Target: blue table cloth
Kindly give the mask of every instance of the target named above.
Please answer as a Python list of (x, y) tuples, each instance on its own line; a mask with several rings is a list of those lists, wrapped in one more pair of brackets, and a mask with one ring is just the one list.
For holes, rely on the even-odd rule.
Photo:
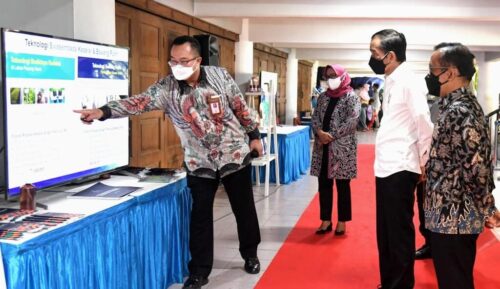
[[(303, 175), (307, 173), (309, 169), (311, 160), (310, 149), (309, 126), (277, 126), (278, 140), (278, 145), (280, 177), (280, 184), (286, 184), (299, 179)], [(275, 163), (273, 160), (270, 167), (270, 182), (276, 182), (275, 173)], [(265, 167), (260, 167), (260, 180), (263, 184), (265, 180)], [(271, 147), (271, 153), (274, 153), (272, 136), (270, 141), (268, 136), (267, 139), (267, 147)], [(261, 134), (263, 137), (267, 136), (266, 132)]]
[(127, 201), (17, 245), (1, 243), (6, 280), (9, 289), (95, 289), (133, 288), (138, 289), (164, 289), (173, 283), (180, 283), (188, 272), (187, 263), (190, 257), (188, 245), (191, 198), (185, 178), (176, 182), (133, 198)]

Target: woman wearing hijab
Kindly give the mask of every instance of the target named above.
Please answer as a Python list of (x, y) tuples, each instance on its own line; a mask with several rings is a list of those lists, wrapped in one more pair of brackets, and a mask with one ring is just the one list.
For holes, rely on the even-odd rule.
[(320, 207), (320, 218), (322, 222), (315, 234), (324, 234), (332, 231), (333, 182), (335, 179), (338, 195), (338, 221), (335, 231), (335, 235), (343, 235), (346, 230), (346, 222), (351, 220), (351, 201), (350, 180), (357, 176), (357, 149), (356, 130), (360, 109), (360, 103), (350, 84), (351, 80), (349, 75), (341, 65), (328, 65), (322, 78), (328, 82), (328, 89), (319, 96), (317, 105), (312, 118), (312, 126), (315, 137), (311, 170), (311, 175), (318, 177), (318, 184)]

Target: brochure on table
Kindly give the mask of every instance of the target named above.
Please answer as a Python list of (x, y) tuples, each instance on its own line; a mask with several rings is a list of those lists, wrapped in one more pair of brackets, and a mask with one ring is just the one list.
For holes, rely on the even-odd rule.
[[(48, 206), (48, 210), (37, 210), (35, 214), (43, 214), (44, 212), (76, 214), (81, 214), (82, 216), (77, 218), (73, 218), (68, 220), (62, 224), (44, 229), (43, 231), (25, 234), (20, 238), (16, 240), (0, 240), (0, 242), (15, 244), (19, 244), (56, 229), (82, 219), (86, 217), (122, 203), (128, 201), (133, 198), (147, 193), (153, 190), (160, 188), (186, 177), (186, 175), (184, 172), (172, 175), (170, 182), (166, 183), (150, 182), (142, 181), (137, 178), (126, 176), (117, 176), (113, 175), (110, 179), (99, 181), (108, 186), (135, 187), (140, 188), (121, 198), (116, 199), (94, 198), (69, 198), (68, 196), (79, 192), (96, 184), (97, 182), (76, 187), (60, 187), (50, 191), (41, 191), (37, 192), (37, 201)], [(0, 207), (9, 207), (17, 209), (20, 206), (16, 203), (0, 203)]]

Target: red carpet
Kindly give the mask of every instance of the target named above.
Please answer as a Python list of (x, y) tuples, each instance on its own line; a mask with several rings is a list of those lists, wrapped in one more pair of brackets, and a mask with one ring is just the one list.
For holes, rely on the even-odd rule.
[[(302, 289), (311, 288), (319, 289), (323, 288), (344, 289), (375, 289), (379, 282), (378, 263), (375, 228), (375, 189), (373, 169), (374, 153), (374, 145), (360, 145), (358, 153), (358, 178), (351, 183), (352, 197), (353, 221), (348, 223), (346, 235), (339, 237), (330, 234), (319, 236), (313, 233), (320, 224), (318, 195), (304, 212), (255, 288), (259, 289), (298, 288)], [(478, 252), (476, 261), (475, 278), (476, 289), (500, 289), (500, 244), (489, 230), (480, 236), (478, 243)], [(435, 280), (434, 268), (431, 260), (416, 261), (415, 270), (416, 285), (414, 289), (437, 289), (437, 284)], [(423, 239), (417, 231), (417, 246), (422, 245)], [(418, 223), (417, 215), (414, 220)], [(336, 211), (336, 203), (333, 210)]]

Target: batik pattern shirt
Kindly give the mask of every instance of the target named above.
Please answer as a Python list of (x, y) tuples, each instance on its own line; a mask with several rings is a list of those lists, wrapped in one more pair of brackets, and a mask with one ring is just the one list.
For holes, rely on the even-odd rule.
[[(236, 171), (249, 164), (250, 159), (247, 133), (258, 131), (258, 122), (255, 112), (248, 107), (238, 86), (225, 69), (217, 67), (201, 66), (201, 74), (197, 87), (191, 87), (184, 81), (177, 81), (171, 74), (151, 86), (143, 93), (126, 99), (109, 102), (107, 106), (111, 112), (112, 118), (134, 115), (153, 110), (164, 110), (166, 114), (171, 120), (181, 141), (184, 152), (184, 164), (189, 174), (201, 177), (216, 178), (218, 173), (222, 177)], [(208, 99), (215, 95), (220, 96), (220, 106), (221, 112), (213, 116)]]
[[(324, 130), (332, 135), (333, 141), (326, 145), (328, 148), (328, 178), (337, 179), (352, 179), (357, 177), (357, 150), (356, 125), (358, 121), (360, 109), (360, 102), (354, 92), (348, 92), (338, 100), (330, 119), (330, 129)], [(318, 104), (312, 116), (312, 127), (315, 135), (315, 139), (313, 148), (311, 169), (310, 174), (316, 176), (320, 176), (324, 144), (321, 144), (317, 135), (317, 131), (322, 128), (330, 97), (323, 93), (318, 97)]]
[(491, 156), (491, 147), (488, 124), (485, 120), (484, 114), (475, 96), (464, 88), (452, 92), (439, 100), (440, 114), (433, 135), (429, 159), (426, 166), (427, 182), (424, 206), (425, 214), (425, 225), (431, 231), (444, 234), (478, 234), (483, 231), (485, 219), (495, 212), (495, 202), (492, 193), (494, 186)]

